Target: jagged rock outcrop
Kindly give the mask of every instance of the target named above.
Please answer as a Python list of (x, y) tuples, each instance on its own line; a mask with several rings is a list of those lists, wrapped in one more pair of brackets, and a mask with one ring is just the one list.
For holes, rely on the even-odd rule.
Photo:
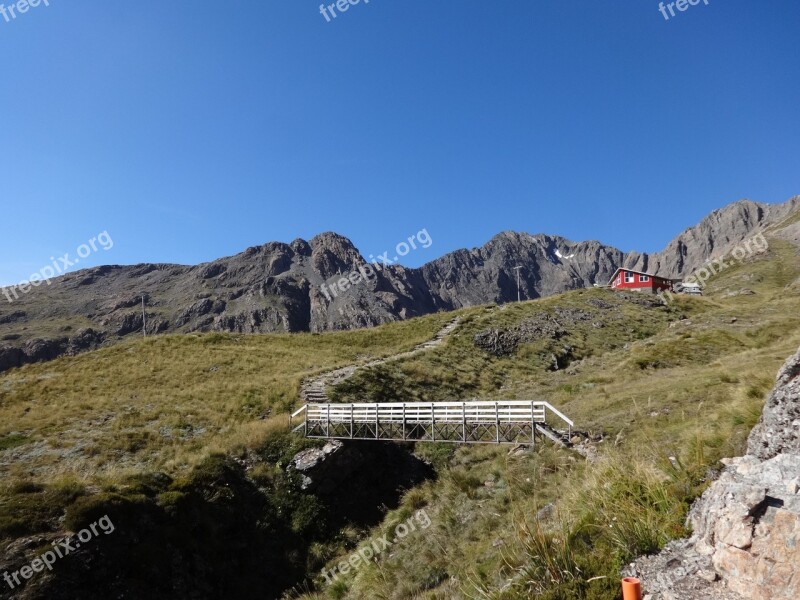
[[(516, 266), (521, 266), (518, 291), (525, 300), (599, 284), (604, 286), (617, 268), (625, 264), (671, 276), (686, 274), (727, 249), (798, 209), (797, 197), (779, 206), (740, 201), (715, 212), (674, 240), (662, 252), (652, 255), (628, 253), (595, 241), (575, 243), (557, 236), (511, 232), (500, 233), (479, 249), (453, 251), (418, 268), (407, 268), (395, 263), (380, 266), (368, 264), (349, 239), (334, 233), (323, 233), (307, 241), (298, 239), (289, 244), (274, 242), (249, 248), (238, 255), (195, 266), (160, 264), (97, 267), (64, 275), (19, 297), (9, 294), (12, 303), (0, 303), (0, 338), (8, 347), (0, 351), (0, 371), (31, 361), (23, 346), (39, 338), (35, 360), (45, 360), (73, 350), (61, 335), (51, 333), (52, 320), (64, 323), (63, 332), (91, 327), (109, 343), (126, 336), (142, 334), (142, 300), (144, 296), (148, 334), (216, 331), (246, 333), (322, 331), (368, 327), (440, 311), (487, 303), (504, 303), (518, 299)], [(333, 284), (347, 280), (344, 290)]]
[(98, 332), (91, 328), (85, 328), (80, 330), (68, 340), (66, 352), (69, 355), (74, 355), (80, 352), (97, 348), (103, 343), (105, 336), (102, 332)]
[(771, 393), (759, 423), (755, 426), (748, 439), (748, 454), (765, 461), (783, 453), (795, 455), (800, 455), (800, 352), (787, 362), (779, 373), (776, 387)]
[(26, 342), (20, 348), (7, 345), (0, 346), (0, 372), (27, 364), (52, 360), (64, 354), (71, 355), (99, 347), (105, 339), (106, 335), (91, 328), (85, 328), (78, 331), (74, 336), (51, 339), (34, 338)]
[(747, 456), (725, 461), (726, 467), (720, 476), (694, 505), (688, 517), (694, 531), (692, 538), (672, 543), (659, 556), (642, 559), (636, 563), (633, 572), (643, 577), (645, 587), (653, 599), (682, 600), (741, 597), (753, 600), (794, 599), (800, 597), (800, 350), (785, 363), (779, 373), (776, 386), (769, 396), (760, 421), (749, 436)]
[(312, 448), (298, 453), (293, 459), (290, 467), (300, 475), (301, 490), (315, 492), (328, 493), (340, 485), (342, 481), (352, 474), (354, 470), (360, 466), (360, 460), (353, 460), (345, 450), (343, 442), (334, 439), (320, 448)]
[(567, 330), (551, 315), (545, 313), (538, 315), (534, 318), (525, 320), (513, 327), (505, 329), (491, 329), (475, 334), (474, 341), (476, 346), (496, 356), (503, 356), (513, 354), (520, 344), (528, 343), (538, 339), (557, 340), (566, 334)]
[(27, 362), (24, 352), (20, 348), (8, 346), (7, 345), (0, 347), (0, 372), (13, 368), (21, 366)]
[(453, 252), (422, 266), (421, 273), (437, 308), (451, 309), (491, 302), (503, 303), (517, 300), (517, 279), (515, 267), (522, 266), (520, 273), (520, 289), (522, 297), (528, 299), (550, 295), (568, 290), (589, 287), (595, 284), (605, 285), (624, 259), (624, 255), (620, 250), (594, 241), (575, 243), (561, 237), (538, 234), (534, 235), (509, 231), (497, 235), (481, 248)]
[(758, 203), (746, 200), (734, 203), (713, 212), (697, 225), (687, 229), (670, 242), (663, 251), (650, 255), (633, 252), (625, 257), (625, 266), (674, 278), (687, 276), (711, 258), (723, 256), (728, 253), (738, 244), (770, 225), (780, 222), (800, 206), (800, 197), (795, 197), (785, 203), (777, 205)]
[(66, 338), (52, 339), (44, 339), (36, 338), (25, 343), (22, 349), (27, 362), (41, 362), (51, 360), (57, 357), (65, 352), (68, 343)]

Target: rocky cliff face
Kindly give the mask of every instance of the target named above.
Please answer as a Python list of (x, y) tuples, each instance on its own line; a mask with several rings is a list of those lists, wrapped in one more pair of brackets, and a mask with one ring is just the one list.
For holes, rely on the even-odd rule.
[(686, 230), (669, 243), (663, 251), (651, 255), (635, 253), (628, 254), (625, 259), (625, 266), (674, 278), (685, 276), (702, 265), (712, 257), (722, 257), (755, 232), (784, 219), (800, 206), (800, 197), (796, 197), (783, 204), (777, 205), (762, 204), (746, 200), (734, 203), (711, 213), (697, 225)]
[[(520, 281), (522, 297), (530, 299), (597, 284), (605, 285), (617, 267), (627, 265), (673, 277), (686, 274), (766, 226), (778, 222), (798, 207), (799, 197), (779, 206), (742, 201), (715, 212), (698, 225), (682, 233), (662, 252), (652, 255), (623, 252), (595, 241), (575, 243), (560, 237), (511, 232), (500, 233), (481, 248), (455, 251), (414, 270), (398, 265), (370, 266), (347, 238), (328, 232), (307, 241), (299, 239), (289, 244), (274, 242), (250, 248), (238, 255), (195, 266), (148, 264), (125, 267), (105, 266), (68, 274), (9, 301), (0, 295), (0, 371), (106, 343), (131, 335), (140, 335), (146, 320), (148, 333), (219, 331), (242, 333), (320, 331), (367, 327), (439, 311), (492, 302), (502, 303), (517, 299), (516, 266), (522, 266)], [(353, 282), (345, 291), (330, 285), (347, 277)]]
[(761, 420), (749, 436), (747, 456), (726, 461), (727, 466), (720, 477), (693, 506), (689, 519), (693, 528), (693, 538), (671, 544), (661, 555), (638, 561), (633, 571), (644, 578), (644, 586), (653, 599), (747, 598), (752, 600), (795, 599), (800, 597), (800, 350), (785, 363), (779, 374), (776, 386), (769, 396)]
[(595, 242), (574, 243), (562, 237), (511, 232), (503, 232), (478, 249), (456, 251), (422, 266), (421, 273), (436, 308), (451, 309), (491, 302), (503, 303), (517, 300), (516, 266), (521, 266), (520, 285), (523, 299), (531, 299), (598, 284), (605, 285), (624, 259), (624, 254), (618, 249)]

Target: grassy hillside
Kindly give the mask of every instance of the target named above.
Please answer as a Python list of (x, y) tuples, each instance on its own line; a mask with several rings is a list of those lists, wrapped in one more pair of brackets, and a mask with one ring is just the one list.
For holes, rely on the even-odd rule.
[[(328, 585), (318, 576), (319, 591), (302, 598), (421, 599), (478, 598), (512, 600), (534, 597), (557, 599), (618, 597), (618, 569), (632, 557), (659, 549), (670, 539), (687, 534), (683, 527), (687, 507), (714, 476), (721, 457), (741, 454), (780, 364), (800, 346), (800, 295), (796, 284), (800, 270), (797, 249), (772, 238), (769, 253), (720, 273), (707, 287), (705, 298), (680, 297), (665, 308), (646, 308), (606, 291), (580, 291), (538, 301), (470, 314), (467, 323), (441, 351), (365, 371), (337, 389), (340, 398), (349, 400), (360, 394), (434, 400), (464, 397), (546, 399), (574, 418), (581, 428), (604, 433), (599, 460), (590, 464), (570, 453), (544, 446), (532, 454), (508, 452), (508, 448), (427, 446), (418, 449), (441, 465), (442, 478), (409, 493), (402, 508), (389, 514), (379, 536), (420, 506), (425, 508), (434, 525), (411, 543), (393, 546), (391, 554)], [(496, 357), (475, 348), (474, 335), (489, 328), (512, 327), (543, 312), (557, 317), (560, 308), (562, 316), (582, 310), (591, 313), (589, 318), (572, 323), (565, 338), (522, 345), (512, 356)], [(552, 352), (569, 345), (576, 360), (562, 370), (550, 371)], [(330, 567), (348, 554), (330, 560)]]
[(213, 451), (229, 452), (254, 444), (275, 425), (269, 418), (288, 411), (297, 400), (301, 380), (312, 373), (406, 350), (432, 337), (451, 316), (441, 314), (373, 329), (319, 335), (311, 334), (250, 335), (220, 334), (169, 335), (123, 343), (103, 350), (18, 369), (0, 376), (0, 447), (15, 446), (12, 452), (0, 455), (0, 472), (4, 479), (31, 476), (50, 478), (60, 474), (112, 476), (145, 468), (180, 473)]
[[(435, 315), (369, 330), (317, 335), (194, 335), (157, 337), (0, 374), (0, 541), (76, 527), (89, 515), (114, 507), (134, 528), (137, 514), (153, 515), (152, 522), (164, 522), (151, 551), (171, 546), (183, 550), (196, 544), (181, 524), (227, 522), (278, 564), (290, 560), (282, 584), (313, 573), (290, 597), (420, 599), (614, 598), (619, 566), (638, 553), (651, 551), (682, 534), (686, 507), (712, 477), (721, 457), (739, 454), (782, 361), (800, 346), (800, 271), (796, 247), (771, 236), (769, 252), (726, 270), (709, 283), (706, 298), (679, 297), (665, 306), (650, 299), (602, 290), (581, 290), (537, 301), (461, 310), (462, 324), (444, 345), (415, 357), (361, 371), (334, 391), (337, 400), (547, 399), (599, 438), (596, 463), (542, 443), (533, 451), (510, 452), (508, 447), (460, 447), (418, 443), (416, 450), (436, 467), (439, 478), (412, 490), (374, 531), (325, 520), (325, 508), (299, 492), (283, 467), (291, 454), (308, 444), (286, 434), (286, 414), (297, 399), (300, 380), (309, 374), (406, 350), (433, 336), (452, 315)], [(317, 569), (345, 560), (362, 540), (379, 538), (422, 509), (430, 516), (432, 526), (396, 543), (376, 560), (327, 584)], [(476, 336), (491, 332), (523, 334), (512, 349), (494, 353), (476, 345)], [(234, 577), (243, 564), (226, 563), (226, 573)], [(256, 534), (238, 519), (245, 516), (261, 530)], [(202, 558), (211, 566), (224, 559), (211, 554)], [(249, 464), (249, 470), (239, 472), (233, 459)]]

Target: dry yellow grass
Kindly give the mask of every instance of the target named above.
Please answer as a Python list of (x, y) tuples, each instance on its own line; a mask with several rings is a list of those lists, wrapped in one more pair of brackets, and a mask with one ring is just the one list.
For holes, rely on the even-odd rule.
[(301, 379), (317, 372), (403, 351), (431, 338), (452, 315), (439, 314), (417, 320), (395, 323), (376, 329), (325, 334), (269, 335), (172, 335), (124, 343), (95, 352), (26, 367), (0, 375), (0, 440), (14, 438), (14, 447), (0, 455), (0, 472), (4, 477), (45, 479), (62, 474), (111, 477), (141, 470), (163, 470), (176, 474), (194, 465), (211, 451), (233, 452), (251, 447), (275, 428), (288, 425), (285, 415), (297, 400)]

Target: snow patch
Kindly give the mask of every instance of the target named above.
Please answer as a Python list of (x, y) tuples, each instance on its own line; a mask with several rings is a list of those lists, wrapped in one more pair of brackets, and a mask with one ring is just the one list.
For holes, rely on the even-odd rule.
[(557, 251), (556, 249), (555, 254), (558, 258), (566, 259), (570, 259), (574, 257), (576, 255), (573, 253), (566, 256), (562, 255), (558, 249)]

